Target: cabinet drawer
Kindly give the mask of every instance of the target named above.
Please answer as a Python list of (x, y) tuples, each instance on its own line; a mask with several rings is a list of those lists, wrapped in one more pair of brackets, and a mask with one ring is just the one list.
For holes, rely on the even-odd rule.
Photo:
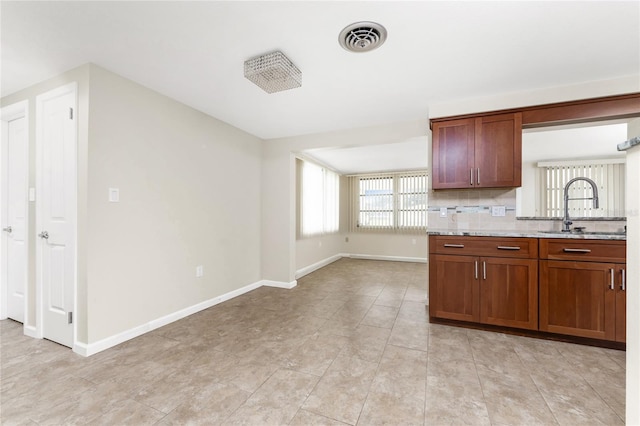
[(429, 252), (440, 254), (480, 256), (523, 258), (538, 258), (538, 241), (534, 238), (504, 237), (448, 236), (439, 236), (435, 235), (429, 237)]
[(607, 262), (624, 263), (626, 260), (626, 241), (612, 240), (613, 241), (601, 240), (585, 240), (563, 239), (541, 239), (539, 244), (540, 246), (540, 258), (554, 260), (575, 260), (601, 262)]

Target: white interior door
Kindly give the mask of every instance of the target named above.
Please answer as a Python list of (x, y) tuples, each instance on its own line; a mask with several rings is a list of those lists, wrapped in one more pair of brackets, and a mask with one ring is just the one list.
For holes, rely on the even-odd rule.
[(40, 291), (41, 319), (41, 329), (43, 337), (69, 347), (73, 347), (74, 337), (74, 328), (72, 322), (72, 316), (75, 300), (76, 263), (76, 153), (77, 149), (75, 116), (76, 104), (76, 86), (74, 83), (36, 97), (37, 115), (36, 119), (37, 131), (36, 145), (37, 155), (36, 167), (37, 187), (37, 287)]
[(26, 106), (19, 106), (15, 108), (10, 107), (3, 109), (2, 132), (3, 142), (2, 151), (3, 157), (2, 172), (2, 202), (3, 206), (2, 217), (2, 277), (1, 275), (3, 294), (5, 298), (2, 316), (24, 323), (27, 276), (27, 263), (28, 253), (27, 248), (28, 216), (28, 131), (26, 113)]

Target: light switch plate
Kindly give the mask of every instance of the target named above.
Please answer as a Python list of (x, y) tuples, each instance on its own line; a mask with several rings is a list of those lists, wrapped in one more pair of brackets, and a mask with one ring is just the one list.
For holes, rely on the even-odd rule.
[(109, 198), (108, 196), (109, 202), (119, 202), (119, 188), (109, 188)]
[(491, 209), (491, 215), (495, 217), (502, 217), (506, 216), (506, 206), (492, 206)]

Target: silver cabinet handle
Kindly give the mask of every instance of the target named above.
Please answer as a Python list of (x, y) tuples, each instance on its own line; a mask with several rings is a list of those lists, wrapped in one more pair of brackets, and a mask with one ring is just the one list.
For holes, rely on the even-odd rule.
[(589, 249), (583, 249), (575, 248), (577, 249), (569, 248), (564, 248), (563, 250), (564, 252), (573, 253), (589, 253), (592, 251)]
[(622, 291), (626, 291), (626, 276), (625, 269), (622, 269), (621, 271), (622, 275), (621, 288)]
[(610, 269), (611, 279), (609, 288), (612, 290), (616, 287), (615, 286), (614, 282), (615, 278), (614, 279), (615, 274), (614, 269)]
[(522, 248), (518, 246), (497, 246), (497, 249), (502, 250), (519, 250)]
[(464, 244), (444, 244), (444, 247), (453, 248), (464, 248)]
[(478, 280), (478, 260), (476, 260), (475, 263), (475, 279)]
[(472, 187), (473, 183), (473, 168), (471, 168), (470, 171), (470, 184)]
[(486, 261), (483, 261), (483, 279), (485, 280), (487, 279), (486, 268)]
[(49, 235), (47, 231), (44, 231), (40, 233), (39, 232), (38, 237), (41, 237), (39, 238), (43, 239), (47, 240), (49, 237)]
[(480, 170), (481, 169), (477, 168), (477, 175), (476, 184), (479, 185), (480, 185)]
[(11, 226), (8, 226), (2, 229), (2, 230), (8, 233), (12, 233), (12, 231), (13, 231)]

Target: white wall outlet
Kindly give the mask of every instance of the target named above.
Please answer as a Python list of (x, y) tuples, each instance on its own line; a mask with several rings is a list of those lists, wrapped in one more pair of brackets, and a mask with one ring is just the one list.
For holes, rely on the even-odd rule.
[(447, 208), (445, 207), (440, 207), (440, 212), (439, 217), (444, 218), (448, 217), (447, 216)]
[(491, 206), (491, 216), (498, 217), (502, 217), (506, 216), (506, 206)]
[(204, 273), (203, 267), (202, 265), (198, 265), (196, 268), (196, 278), (200, 278), (203, 277)]
[(108, 193), (109, 194), (108, 198), (109, 202), (119, 202), (119, 188), (109, 188)]
[(416, 245), (417, 241), (414, 237), (412, 240), (412, 244), (415, 245)]

